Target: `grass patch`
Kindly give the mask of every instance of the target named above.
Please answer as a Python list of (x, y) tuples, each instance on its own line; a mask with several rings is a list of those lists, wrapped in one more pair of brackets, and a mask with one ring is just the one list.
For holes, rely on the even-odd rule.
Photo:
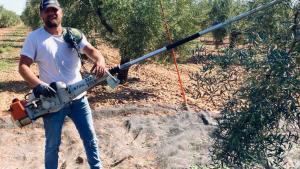
[(5, 47), (4, 47), (0, 45), (0, 53), (8, 52), (11, 51), (12, 47), (9, 46)]
[(17, 63), (14, 59), (10, 59), (2, 58), (4, 59), (0, 59), (0, 71), (7, 71), (13, 69), (17, 64)]
[(4, 42), (6, 43), (1, 43), (0, 46), (0, 53), (8, 52), (12, 50), (14, 48), (18, 48), (22, 45), (18, 45), (17, 43), (9, 42)]
[(20, 38), (12, 38), (0, 40), (3, 42), (6, 43), (13, 43), (24, 42), (25, 40), (25, 38), (21, 37), (22, 38), (18, 37)]
[(26, 32), (24, 31), (16, 31), (18, 32), (14, 32), (6, 34), (7, 37), (22, 37), (26, 36)]

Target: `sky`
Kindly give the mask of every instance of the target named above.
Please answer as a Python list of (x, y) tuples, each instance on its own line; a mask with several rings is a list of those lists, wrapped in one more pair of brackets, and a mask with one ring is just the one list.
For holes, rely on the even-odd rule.
[(14, 12), (19, 15), (21, 15), (22, 12), (25, 8), (26, 0), (0, 0), (0, 6), (2, 6), (6, 9)]

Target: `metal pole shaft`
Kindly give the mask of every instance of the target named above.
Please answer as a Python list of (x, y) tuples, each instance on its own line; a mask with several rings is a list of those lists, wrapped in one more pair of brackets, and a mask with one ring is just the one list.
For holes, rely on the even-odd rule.
[(203, 35), (221, 28), (230, 24), (234, 22), (236, 22), (245, 18), (252, 14), (253, 14), (259, 11), (264, 10), (276, 4), (280, 3), (285, 0), (273, 0), (273, 1), (269, 3), (258, 7), (247, 12), (243, 13), (239, 15), (229, 19), (223, 22), (208, 28), (204, 30), (192, 35), (168, 45), (164, 47), (149, 53), (131, 61), (114, 68), (113, 68), (109, 71), (113, 74), (120, 70), (126, 69), (135, 64), (137, 64), (146, 59), (159, 54), (166, 51), (174, 48), (197, 38)]

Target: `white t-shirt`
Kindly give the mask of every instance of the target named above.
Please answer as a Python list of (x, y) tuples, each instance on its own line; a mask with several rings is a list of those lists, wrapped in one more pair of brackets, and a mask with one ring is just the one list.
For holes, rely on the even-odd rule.
[[(73, 84), (83, 79), (80, 73), (81, 62), (75, 49), (69, 47), (69, 46), (64, 40), (62, 35), (52, 35), (45, 30), (44, 27), (42, 27), (30, 33), (26, 39), (20, 54), (24, 55), (30, 58), (38, 64), (39, 72), (39, 76), (42, 81), (48, 84), (52, 82), (56, 82), (60, 81), (65, 83), (68, 85)], [(81, 53), (84, 47), (89, 44), (84, 35), (79, 45)]]

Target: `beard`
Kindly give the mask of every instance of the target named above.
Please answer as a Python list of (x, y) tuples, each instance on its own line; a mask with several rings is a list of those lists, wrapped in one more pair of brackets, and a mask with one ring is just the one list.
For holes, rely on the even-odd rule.
[(45, 21), (45, 25), (49, 28), (55, 28), (59, 26), (61, 22), (61, 20), (60, 22), (58, 18), (54, 19), (47, 18), (46, 23)]

